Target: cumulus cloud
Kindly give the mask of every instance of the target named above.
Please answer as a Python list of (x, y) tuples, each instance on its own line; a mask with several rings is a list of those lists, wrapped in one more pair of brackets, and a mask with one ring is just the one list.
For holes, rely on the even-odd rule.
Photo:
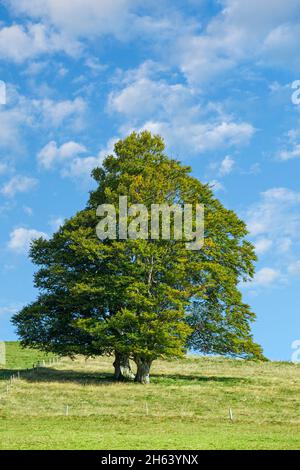
[(220, 165), (219, 172), (220, 176), (222, 177), (227, 175), (231, 173), (234, 167), (235, 163), (234, 159), (232, 157), (228, 156), (226, 156), (222, 161)]
[(82, 145), (73, 141), (70, 141), (65, 143), (59, 147), (55, 141), (51, 141), (40, 151), (37, 157), (39, 165), (46, 169), (52, 168), (56, 163), (59, 164), (63, 163), (66, 160), (74, 158), (80, 154), (86, 152), (86, 148)]
[(28, 100), (17, 92), (16, 88), (6, 83), (6, 94), (7, 102), (5, 106), (0, 106), (0, 146), (14, 148), (18, 146), (22, 129), (31, 126), (33, 121), (32, 114)]
[(220, 13), (211, 19), (206, 28), (200, 32), (180, 36), (177, 42), (173, 59), (174, 63), (177, 63), (190, 82), (198, 86), (230, 71), (250, 58), (254, 61), (272, 65), (277, 64), (289, 67), (299, 66), (298, 42), (300, 27), (299, 5), (297, 0), (288, 0), (284, 2), (277, 0), (271, 0), (264, 2), (253, 0), (249, 2), (237, 0), (221, 0), (222, 9)]
[[(214, 103), (205, 104), (190, 86), (179, 84), (171, 84), (166, 81), (156, 77), (154, 69), (144, 64), (136, 70), (126, 74), (121, 85), (120, 89), (110, 94), (108, 102), (108, 111), (120, 113), (128, 119), (128, 125), (124, 124), (122, 128), (124, 133), (131, 131), (133, 127), (138, 130), (145, 129), (164, 136), (168, 144), (180, 151), (188, 151), (194, 153), (200, 153), (224, 147), (240, 146), (249, 142), (255, 132), (255, 128), (249, 123), (241, 121), (236, 121), (230, 116), (223, 112), (222, 107)], [(228, 167), (232, 163), (228, 158), (224, 163)]]
[(15, 175), (6, 183), (2, 186), (1, 190), (0, 190), (3, 195), (7, 197), (14, 197), (16, 194), (21, 193), (29, 192), (37, 187), (38, 181), (34, 178), (29, 177), (20, 175)]
[(227, 148), (243, 145), (249, 142), (256, 131), (251, 124), (243, 122), (239, 123), (235, 122), (220, 122), (216, 121), (210, 122), (198, 122), (182, 121), (180, 117), (174, 116), (170, 122), (147, 121), (141, 128), (147, 130), (163, 135), (166, 139), (168, 143), (181, 150), (187, 149), (191, 152), (196, 153), (201, 153), (226, 147)]
[(91, 173), (93, 169), (102, 165), (103, 160), (99, 155), (98, 157), (90, 156), (91, 157), (76, 158), (70, 162), (70, 165), (64, 167), (61, 173), (63, 177), (68, 177), (76, 179), (84, 179), (86, 180), (90, 178)]
[(31, 216), (33, 215), (33, 209), (31, 207), (27, 206), (23, 206), (23, 210), (26, 215)]
[(278, 155), (278, 159), (282, 161), (286, 161), (298, 158), (300, 157), (300, 133), (299, 129), (291, 129), (286, 135), (285, 137), (287, 141), (287, 143), (286, 148), (280, 151)]
[(209, 184), (211, 188), (214, 192), (219, 192), (224, 190), (225, 189), (223, 184), (219, 181), (217, 180), (213, 180), (209, 182)]
[(1, 306), (0, 309), (0, 316), (4, 316), (6, 315), (11, 316), (15, 314), (19, 309), (19, 307), (9, 305), (11, 306)]
[(298, 230), (300, 227), (300, 217), (299, 213), (300, 197), (300, 193), (286, 188), (272, 188), (262, 193), (260, 202), (254, 205), (249, 209), (247, 217), (248, 221), (248, 226), (250, 233), (254, 236), (266, 234), (272, 234), (272, 238), (276, 238), (279, 240), (286, 236), (291, 237), (296, 237), (298, 234)]
[(296, 260), (289, 265), (288, 270), (290, 274), (298, 276), (300, 275), (300, 260)]
[[(183, 104), (185, 108), (188, 102), (192, 104), (193, 93), (191, 89), (181, 84), (169, 84), (163, 80), (156, 80), (146, 76), (140, 76), (137, 70), (137, 76), (129, 83), (125, 83), (123, 88), (119, 91), (112, 92), (109, 97), (109, 101), (108, 106), (111, 111), (115, 111), (129, 117), (137, 116), (141, 118), (157, 112), (169, 112)], [(148, 73), (147, 68), (144, 72)]]
[(46, 146), (41, 149), (37, 156), (37, 160), (40, 166), (47, 170), (56, 167), (59, 169), (61, 176), (88, 181), (93, 169), (102, 165), (104, 159), (108, 154), (112, 154), (114, 151), (114, 145), (117, 139), (118, 138), (111, 138), (107, 143), (106, 147), (102, 149), (95, 155), (91, 155), (83, 156), (88, 152), (85, 146), (73, 141), (66, 142), (59, 147), (55, 141), (49, 142)]
[(300, 144), (295, 144), (293, 148), (289, 150), (284, 150), (279, 153), (279, 159), (283, 161), (291, 160), (292, 159), (299, 158), (300, 156)]
[(108, 141), (105, 147), (100, 150), (95, 156), (81, 157), (77, 157), (71, 160), (69, 165), (64, 167), (62, 171), (62, 176), (78, 179), (78, 178), (87, 181), (89, 181), (92, 170), (98, 167), (102, 166), (104, 160), (107, 155), (114, 154), (114, 146), (117, 140), (120, 140), (116, 137), (111, 137)]
[(261, 287), (269, 286), (279, 281), (281, 277), (281, 272), (273, 268), (265, 267), (261, 269), (255, 274), (253, 282), (251, 282), (251, 286), (263, 286)]
[(50, 30), (44, 25), (40, 23), (36, 24), (30, 24), (26, 26), (15, 24), (11, 26), (0, 28), (0, 55), (2, 58), (11, 60), (17, 63), (20, 63), (46, 53), (53, 53), (63, 51), (74, 56), (79, 49), (79, 44), (69, 42), (61, 35)]
[(136, 0), (33, 0), (2, 0), (9, 9), (14, 17), (24, 24), (5, 27), (3, 33), (3, 45), (9, 38), (12, 44), (5, 52), (4, 57), (18, 62), (22, 62), (30, 58), (34, 58), (41, 54), (63, 52), (74, 56), (79, 54), (83, 55), (86, 50), (86, 43), (99, 37), (112, 36), (120, 41), (128, 41), (138, 37), (147, 38), (153, 43), (153, 38), (159, 38), (168, 42), (178, 33), (178, 29), (189, 29), (189, 21), (173, 8), (166, 11), (164, 3), (161, 7), (159, 2)]
[(262, 50), (262, 54), (265, 62), (271, 65), (277, 65), (292, 68), (298, 68), (300, 63), (298, 51), (298, 43), (297, 38), (299, 38), (300, 32), (300, 20), (298, 16), (298, 21), (295, 25), (292, 19), (287, 23), (279, 25), (272, 30), (270, 32), (265, 39)]
[(5, 174), (8, 170), (8, 165), (6, 163), (0, 162), (0, 175), (1, 175)]
[(271, 248), (273, 244), (272, 240), (271, 240), (267, 238), (262, 238), (255, 241), (255, 251), (257, 255), (260, 255), (265, 253), (269, 251)]
[[(7, 57), (20, 62), (30, 57), (35, 57), (39, 54), (62, 51), (74, 55), (81, 51), (85, 41), (98, 37), (110, 35), (122, 41), (142, 36), (144, 40), (148, 36), (154, 46), (159, 41), (164, 44), (171, 61), (181, 69), (191, 83), (198, 86), (251, 59), (257, 63), (276, 64), (295, 67), (299, 66), (298, 41), (300, 30), (299, 7), (297, 0), (269, 0), (265, 2), (254, 0), (250, 2), (235, 0), (220, 0), (221, 10), (199, 31), (199, 23), (184, 16), (176, 5), (168, 8), (159, 8), (158, 2), (135, 0), (4, 0), (15, 16), (32, 21), (25, 26), (15, 25), (3, 28), (3, 44), (9, 40), (11, 44), (4, 53)], [(201, 12), (201, 1), (197, 11)]]
[(65, 219), (66, 218), (60, 217), (54, 217), (56, 218), (51, 218), (50, 222), (49, 220), (49, 225), (55, 233), (64, 223)]
[(58, 127), (64, 123), (68, 119), (72, 119), (72, 125), (77, 127), (77, 125), (81, 126), (81, 119), (86, 109), (86, 102), (82, 98), (78, 97), (73, 100), (68, 100), (56, 101), (49, 99), (35, 100), (37, 99), (32, 100), (30, 104), (31, 104), (34, 110), (42, 115), (44, 119), (44, 123), (54, 127)]
[[(10, 35), (12, 45), (6, 52), (6, 57), (20, 62), (43, 53), (50, 53), (62, 51), (68, 54), (75, 55), (84, 50), (84, 41), (94, 39), (98, 37), (111, 35), (122, 41), (130, 39), (138, 35), (145, 37), (147, 33), (153, 40), (153, 35), (162, 32), (166, 32), (173, 27), (172, 23), (166, 15), (154, 15), (154, 8), (149, 15), (144, 10), (138, 11), (140, 6), (145, 7), (145, 3), (139, 0), (79, 0), (5, 0), (5, 4), (9, 7), (13, 14), (21, 19), (29, 19), (36, 24), (29, 23), (26, 28), (15, 24), (12, 30), (4, 31), (3, 44)], [(24, 43), (24, 49), (20, 46)]]
[(116, 0), (112, 1), (108, 0), (39, 0), (35, 1), (31, 0), (7, 0), (6, 3), (11, 6), (15, 14), (23, 14), (37, 20), (41, 20), (62, 32), (69, 37), (73, 37), (77, 38), (95, 35), (113, 34), (118, 37), (123, 37), (126, 27), (127, 21), (131, 18), (130, 9), (138, 3), (133, 0)]
[[(300, 240), (299, 236), (300, 230), (300, 193), (287, 188), (282, 188), (272, 188), (262, 193), (259, 201), (250, 207), (246, 216), (249, 231), (252, 238), (258, 255), (266, 257), (270, 254), (273, 262), (276, 258), (276, 269), (271, 271), (263, 271), (255, 282), (263, 285), (264, 274), (266, 279), (271, 278), (274, 274), (274, 280), (282, 281), (287, 279), (287, 274), (295, 274), (298, 269), (299, 265), (291, 260), (297, 258), (297, 253), (299, 257)], [(270, 284), (265, 280), (265, 285)], [(278, 273), (285, 273), (280, 276)]]
[(286, 264), (286, 260), (281, 256), (290, 254), (293, 249), (297, 247), (299, 242), (300, 220), (300, 193), (286, 188), (272, 188), (262, 193), (260, 201), (250, 207), (246, 216), (249, 230), (258, 248), (258, 254), (263, 254), (272, 246), (272, 252), (277, 254), (282, 263)]
[(79, 97), (69, 100), (55, 100), (46, 98), (42, 99), (29, 98), (23, 95), (11, 84), (7, 84), (7, 102), (6, 106), (0, 106), (0, 147), (8, 148), (11, 150), (19, 147), (22, 148), (23, 138), (24, 132), (30, 129), (37, 129), (41, 128), (49, 130), (57, 129), (63, 125), (67, 128), (74, 130), (81, 130), (84, 126), (84, 118), (87, 105), (85, 101)]
[(10, 26), (5, 26), (0, 29), (0, 55), (4, 58), (20, 63), (30, 59), (35, 58), (42, 54), (61, 52), (74, 56), (78, 55), (83, 49), (80, 39), (102, 35), (111, 34), (121, 39), (128, 35), (128, 22), (133, 21), (136, 17), (131, 15), (130, 8), (137, 3), (131, 0), (116, 0), (112, 2), (108, 0), (66, 0), (62, 1), (54, 0), (41, 0), (37, 1), (27, 0), (6, 0), (5, 3), (15, 16), (30, 18), (31, 22), (24, 24), (14, 24)]
[(10, 239), (8, 243), (8, 248), (16, 253), (20, 254), (27, 253), (30, 247), (31, 241), (38, 238), (43, 238), (47, 239), (49, 237), (46, 233), (39, 231), (35, 229), (29, 229), (22, 227), (13, 230), (10, 234)]

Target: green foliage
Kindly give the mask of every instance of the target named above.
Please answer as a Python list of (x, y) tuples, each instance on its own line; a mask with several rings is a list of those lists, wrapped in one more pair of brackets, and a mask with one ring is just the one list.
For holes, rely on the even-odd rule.
[(230, 306), (223, 305), (216, 299), (209, 298), (209, 299), (194, 301), (189, 313), (187, 320), (193, 332), (189, 339), (188, 343), (190, 348), (206, 353), (213, 354), (221, 354), (236, 357), (265, 360), (260, 346), (253, 342), (250, 330), (250, 323), (254, 318), (254, 314), (250, 311), (249, 306), (240, 302)]
[[(98, 184), (96, 190), (91, 193), (87, 207), (72, 218), (48, 241), (40, 239), (32, 243), (31, 260), (40, 268), (35, 276), (35, 285), (41, 291), (38, 300), (13, 317), (23, 344), (71, 355), (81, 352), (86, 355), (109, 354), (117, 350), (130, 356), (151, 362), (158, 357), (181, 356), (185, 351), (189, 337), (189, 345), (207, 353), (215, 352), (250, 357), (262, 357), (261, 348), (252, 342), (249, 323), (256, 317), (243, 302), (237, 287), (240, 281), (253, 277), (255, 255), (252, 245), (245, 239), (247, 232), (245, 224), (231, 211), (227, 210), (213, 195), (210, 188), (191, 176), (191, 169), (165, 156), (163, 139), (146, 132), (132, 134), (115, 145), (115, 154), (106, 158), (102, 168), (95, 169), (92, 174)], [(128, 196), (128, 205), (141, 203), (150, 209), (151, 204), (205, 204), (205, 243), (201, 251), (188, 251), (184, 240), (106, 240), (100, 243), (95, 230), (97, 224), (96, 209), (99, 204), (113, 204), (118, 208), (119, 196)], [(192, 303), (201, 307), (191, 313)]]

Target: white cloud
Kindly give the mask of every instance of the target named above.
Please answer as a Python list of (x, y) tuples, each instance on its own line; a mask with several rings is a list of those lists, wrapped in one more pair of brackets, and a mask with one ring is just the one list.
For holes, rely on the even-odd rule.
[[(162, 80), (154, 80), (146, 76), (139, 76), (142, 71), (136, 70), (137, 75), (131, 83), (127, 83), (120, 91), (116, 91), (110, 94), (109, 99), (109, 109), (123, 114), (130, 117), (138, 116), (140, 118), (147, 116), (150, 114), (164, 112), (168, 113), (183, 104), (185, 106), (193, 98), (193, 91), (181, 84), (170, 85), (166, 82)], [(148, 74), (148, 70), (142, 68)]]
[(299, 158), (300, 156), (300, 144), (296, 144), (291, 150), (284, 150), (279, 153), (279, 159), (283, 161), (291, 160), (292, 159)]
[(265, 39), (262, 50), (264, 60), (267, 64), (283, 66), (283, 67), (298, 68), (300, 63), (299, 54), (298, 55), (299, 48), (297, 39), (300, 35), (300, 27), (299, 16), (298, 18), (298, 23), (294, 24), (291, 20), (284, 24), (281, 24), (271, 30)]
[(300, 202), (300, 193), (289, 189), (287, 188), (280, 187), (278, 188), (273, 188), (268, 190), (263, 193), (262, 194), (265, 200), (270, 203), (275, 202), (284, 204), (288, 203), (289, 204), (299, 204)]
[(16, 148), (19, 143), (21, 133), (24, 128), (32, 125), (32, 113), (30, 109), (30, 105), (28, 100), (18, 93), (14, 86), (6, 83), (6, 94), (7, 102), (5, 106), (0, 106), (0, 146), (3, 147)]
[(82, 145), (73, 141), (65, 143), (59, 147), (55, 141), (51, 141), (40, 151), (37, 157), (39, 163), (43, 168), (48, 169), (52, 168), (56, 163), (60, 164), (64, 162), (64, 160), (72, 159), (82, 153), (86, 153), (86, 148)]
[(40, 23), (35, 24), (30, 24), (26, 26), (17, 25), (17, 24), (0, 29), (0, 56), (4, 59), (8, 59), (18, 63), (24, 62), (28, 59), (34, 58), (42, 54), (58, 52), (63, 51), (74, 56), (79, 50), (79, 46), (75, 42), (70, 43), (67, 38), (50, 30), (44, 25)]
[(33, 215), (33, 209), (31, 207), (27, 206), (23, 206), (23, 210), (26, 215), (31, 216)]
[(299, 4), (297, 0), (269, 0), (265, 3), (258, 0), (245, 1), (235, 0), (221, 0), (222, 11), (210, 20), (206, 28), (199, 32), (180, 35), (173, 50), (172, 58), (174, 63), (178, 64), (190, 82), (197, 86), (210, 81), (228, 72), (249, 59), (257, 63), (263, 63), (272, 65), (277, 64), (287, 67), (299, 66), (298, 42), (300, 27)]
[(36, 188), (38, 181), (34, 178), (29, 177), (20, 175), (17, 175), (12, 177), (9, 181), (2, 186), (1, 191), (2, 194), (7, 197), (12, 197), (19, 193), (23, 193), (28, 192)]
[(64, 224), (65, 218), (61, 217), (55, 217), (57, 218), (52, 218), (49, 222), (49, 224), (53, 231), (55, 232)]
[(16, 312), (22, 308), (22, 304), (14, 304), (16, 305), (1, 306), (0, 309), (0, 316), (11, 316), (15, 314)]
[[(16, 15), (23, 15), (45, 24), (50, 28), (54, 28), (61, 35), (69, 41), (71, 47), (76, 39), (92, 38), (96, 36), (113, 35), (119, 39), (123, 40), (142, 27), (139, 23), (141, 19), (134, 11), (141, 1), (133, 0), (63, 0), (40, 0), (36, 1), (30, 0), (7, 0), (6, 2), (12, 9)], [(143, 23), (145, 29), (153, 29), (156, 22), (152, 21), (147, 24)]]
[(234, 159), (232, 157), (228, 156), (226, 156), (221, 163), (219, 171), (220, 176), (222, 177), (227, 175), (231, 173), (234, 167), (235, 163)]
[(111, 93), (108, 100), (108, 108), (110, 112), (118, 112), (131, 119), (144, 119), (155, 115), (156, 119), (160, 119), (163, 115), (168, 115), (178, 113), (178, 109), (183, 107), (189, 114), (199, 112), (198, 107), (194, 105), (195, 97), (193, 90), (185, 85), (179, 83), (170, 85), (167, 81), (160, 78), (163, 68), (160, 64), (150, 61), (146, 61), (137, 68), (117, 75), (116, 79), (119, 83), (119, 89)]
[[(204, 36), (206, 35), (196, 36), (192, 35), (185, 37), (181, 37), (178, 41), (176, 49), (176, 56), (174, 53), (174, 62), (179, 64), (181, 70), (188, 80), (194, 86), (201, 86), (216, 77), (220, 76), (225, 72), (232, 70), (236, 64), (235, 51), (234, 42), (239, 43), (238, 39), (228, 37), (226, 42), (224, 36)], [(232, 54), (228, 53), (231, 48)]]
[(108, 155), (114, 154), (114, 146), (116, 142), (120, 139), (116, 137), (111, 137), (108, 141), (105, 147), (99, 151), (96, 156), (82, 157), (81, 158), (77, 157), (70, 162), (70, 165), (65, 167), (62, 172), (62, 175), (68, 177), (77, 179), (80, 178), (86, 181), (90, 180), (91, 171), (97, 167), (101, 167), (104, 159)]
[(6, 148), (12, 153), (16, 154), (15, 150), (23, 149), (24, 142), (23, 137), (31, 129), (37, 130), (41, 128), (49, 130), (58, 128), (63, 125), (67, 128), (73, 131), (82, 130), (85, 124), (84, 118), (87, 105), (83, 99), (78, 97), (73, 100), (67, 100), (57, 101), (49, 99), (32, 99), (20, 94), (16, 88), (10, 84), (7, 84), (7, 106), (0, 106), (0, 147)]
[(268, 0), (268, 2), (262, 2), (259, 0), (253, 0), (250, 2), (242, 2), (239, 0), (220, 0), (224, 6), (223, 14), (227, 23), (238, 25), (241, 27), (249, 29), (256, 28), (253, 34), (258, 33), (265, 33), (265, 31), (275, 27), (276, 24), (280, 23), (284, 23), (288, 21), (292, 18), (299, 18), (299, 5), (298, 0), (287, 0), (283, 2), (280, 0)]
[(62, 176), (69, 177), (77, 179), (86, 179), (86, 180), (90, 178), (91, 172), (93, 169), (102, 165), (103, 161), (102, 157), (97, 157), (89, 156), (91, 157), (80, 158), (76, 158), (70, 162), (70, 164), (62, 170)]
[(280, 151), (277, 156), (279, 160), (284, 161), (295, 159), (300, 157), (300, 146), (299, 142), (300, 138), (300, 130), (298, 129), (292, 129), (287, 132), (285, 136), (286, 144), (286, 148)]
[(293, 240), (290, 238), (287, 237), (283, 238), (279, 238), (278, 241), (277, 246), (279, 253), (283, 253), (281, 254), (287, 253), (289, 252), (293, 245)]
[(278, 241), (284, 237), (297, 237), (300, 226), (300, 216), (299, 212), (300, 198), (300, 193), (286, 188), (273, 188), (262, 193), (260, 202), (254, 205), (249, 209), (247, 217), (248, 221), (248, 226), (250, 233), (254, 236), (266, 234), (272, 234), (272, 239), (276, 238)]
[[(269, 262), (276, 260), (276, 267), (275, 272), (291, 274), (298, 266), (291, 264), (291, 259), (299, 258), (300, 239), (299, 235), (300, 231), (300, 193), (287, 188), (271, 188), (261, 194), (260, 200), (249, 208), (246, 218), (248, 227), (256, 248), (257, 254), (268, 258)], [(268, 276), (272, 277), (272, 271), (264, 271), (258, 277), (259, 284), (263, 283), (261, 276), (266, 273), (266, 280)], [(279, 280), (281, 281), (289, 279), (285, 275), (281, 275)]]
[(219, 181), (217, 180), (213, 180), (209, 182), (209, 184), (211, 188), (214, 192), (219, 192), (224, 190), (225, 189), (223, 184)]
[(261, 238), (263, 239), (258, 239), (255, 243), (255, 252), (259, 255), (266, 253), (268, 251), (269, 251), (273, 244), (272, 240), (270, 240), (266, 238)]
[(76, 179), (80, 179), (87, 182), (90, 178), (91, 172), (94, 168), (101, 166), (105, 157), (109, 154), (114, 153), (114, 145), (117, 139), (118, 138), (111, 138), (107, 143), (106, 147), (101, 150), (94, 156), (82, 156), (81, 154), (87, 153), (87, 149), (81, 144), (71, 141), (63, 144), (59, 147), (55, 141), (49, 142), (38, 154), (37, 159), (40, 165), (47, 170), (55, 166), (59, 168), (61, 176)]
[(49, 65), (49, 61), (45, 60), (44, 61), (40, 60), (41, 61), (31, 61), (23, 72), (25, 76), (33, 77), (40, 74), (42, 72), (46, 70)]
[(169, 41), (171, 36), (178, 34), (178, 29), (185, 28), (189, 29), (189, 21), (173, 9), (167, 12), (164, 5), (160, 6), (159, 2), (135, 0), (3, 0), (10, 9), (15, 18), (20, 17), (20, 22), (28, 21), (25, 26), (15, 25), (5, 28), (3, 43), (10, 37), (12, 46), (6, 52), (6, 58), (21, 62), (29, 58), (33, 58), (43, 53), (53, 53), (62, 51), (68, 54), (75, 55), (84, 52), (87, 40), (94, 40), (99, 37), (112, 36), (121, 41), (127, 41), (137, 37), (148, 38), (153, 44), (153, 38), (158, 38)]
[[(246, 122), (235, 122), (233, 118), (224, 113), (222, 108), (218, 103), (200, 104), (200, 98), (191, 87), (180, 84), (169, 84), (166, 80), (156, 79), (155, 65), (148, 62), (138, 68), (126, 74), (121, 84), (121, 89), (112, 93), (108, 101), (108, 108), (110, 112), (119, 112), (128, 119), (128, 124), (122, 125), (122, 133), (127, 133), (134, 129), (138, 130), (145, 129), (164, 136), (168, 144), (182, 152), (200, 153), (225, 147), (239, 146), (248, 143), (256, 131), (253, 126)], [(232, 164), (229, 159), (225, 164)]]
[(58, 127), (64, 123), (68, 119), (73, 119), (72, 123), (73, 127), (77, 125), (81, 126), (80, 119), (84, 113), (86, 109), (86, 102), (82, 98), (78, 97), (73, 100), (55, 101), (49, 99), (37, 100), (32, 100), (31, 104), (37, 113), (37, 111), (42, 114), (45, 123), (54, 127)]
[(265, 267), (261, 269), (255, 274), (253, 282), (249, 283), (249, 286), (263, 286), (261, 287), (269, 286), (279, 281), (281, 277), (281, 273), (277, 270), (272, 268), (266, 267)]
[(168, 143), (183, 151), (187, 149), (194, 153), (202, 153), (206, 151), (210, 151), (226, 147), (240, 146), (248, 143), (254, 134), (255, 130), (252, 125), (244, 122), (239, 123), (233, 122), (219, 122), (215, 121), (210, 123), (200, 122), (181, 121), (180, 116), (174, 116), (172, 122), (167, 122), (147, 121), (142, 128), (164, 136)]
[(13, 230), (10, 234), (10, 239), (8, 243), (8, 248), (13, 251), (19, 254), (27, 253), (29, 249), (31, 241), (41, 237), (46, 239), (49, 237), (46, 233), (33, 229), (29, 229), (21, 227)]
[(5, 163), (0, 162), (0, 175), (1, 175), (5, 174), (8, 170), (8, 165)]
[(107, 66), (103, 64), (95, 57), (88, 57), (85, 62), (85, 65), (93, 72), (97, 74), (98, 73), (100, 73), (106, 70), (107, 68)]
[[(235, 0), (220, 0), (221, 11), (213, 17), (199, 33), (199, 21), (184, 16), (178, 7), (164, 4), (159, 9), (159, 2), (135, 0), (5, 0), (12, 10), (14, 15), (28, 18), (37, 24), (29, 23), (26, 27), (15, 25), (5, 28), (3, 45), (9, 37), (11, 46), (4, 52), (9, 57), (19, 61), (43, 53), (63, 51), (69, 54), (77, 54), (85, 40), (108, 35), (112, 35), (122, 41), (141, 36), (144, 40), (148, 37), (155, 46), (159, 41), (163, 50), (173, 63), (179, 66), (190, 82), (197, 86), (233, 69), (237, 65), (251, 59), (257, 63), (261, 62), (289, 66), (299, 65), (298, 38), (300, 33), (299, 4), (297, 0), (269, 0), (265, 3), (258, 0), (245, 1)], [(198, 2), (199, 14), (202, 2)]]
[(293, 275), (299, 276), (300, 274), (300, 260), (298, 260), (291, 263), (288, 268), (289, 273)]

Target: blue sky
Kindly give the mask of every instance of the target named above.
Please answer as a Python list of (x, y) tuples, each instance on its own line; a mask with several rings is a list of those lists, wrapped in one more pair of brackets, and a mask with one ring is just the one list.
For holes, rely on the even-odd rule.
[(254, 282), (242, 287), (245, 299), (258, 315), (253, 330), (257, 341), (261, 343), (268, 358), (290, 360), (292, 342), (300, 338), (299, 294), (300, 268), (300, 196), (299, 173), (300, 149), (300, 105), (292, 101), (292, 83), (300, 79), (300, 6), (298, 0), (243, 1), (239, 0), (143, 0), (1, 0), (0, 5), (0, 79), (6, 83), (6, 104), (0, 107), (0, 337), (11, 340), (15, 337), (10, 321), (11, 315), (36, 296), (32, 277), (34, 269), (27, 257), (28, 246), (31, 239), (39, 235), (50, 236), (64, 219), (83, 207), (93, 183), (89, 175), (92, 168), (101, 164), (104, 156), (112, 151), (114, 142), (134, 130), (148, 129), (164, 136), (170, 154), (191, 165), (198, 178), (213, 185), (216, 194), (228, 208), (235, 210), (247, 223), (259, 257)]

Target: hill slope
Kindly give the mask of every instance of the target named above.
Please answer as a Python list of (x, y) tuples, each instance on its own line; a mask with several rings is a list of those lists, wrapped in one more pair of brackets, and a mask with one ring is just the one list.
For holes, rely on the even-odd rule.
[[(12, 369), (17, 368), (28, 367), (28, 362), (36, 362), (45, 356), (37, 352), (20, 351), (17, 344), (9, 343), (7, 348), (9, 361), (5, 369), (0, 369), (0, 449), (300, 449), (300, 443), (300, 367), (292, 364), (280, 363), (264, 363), (260, 364), (216, 358), (199, 358), (191, 357), (173, 362), (161, 361), (154, 363), (152, 374), (152, 382), (148, 387), (132, 383), (116, 384), (112, 382), (111, 357), (85, 361), (82, 357), (74, 361), (65, 358), (58, 364), (32, 372), (21, 372), (21, 380), (15, 380), (7, 393), (6, 380)], [(234, 422), (228, 419), (228, 408), (233, 410)]]

